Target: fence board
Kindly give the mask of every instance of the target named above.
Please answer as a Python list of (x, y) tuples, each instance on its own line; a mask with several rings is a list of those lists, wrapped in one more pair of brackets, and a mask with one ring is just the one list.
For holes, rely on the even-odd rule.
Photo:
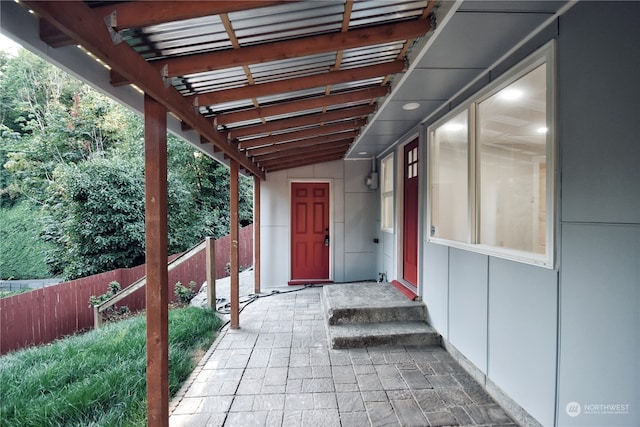
[[(132, 268), (115, 270), (5, 298), (0, 299), (0, 354), (26, 347), (50, 342), (60, 337), (93, 327), (93, 310), (89, 306), (89, 297), (106, 293), (110, 281), (118, 281), (123, 289), (145, 275), (145, 264)], [(177, 301), (175, 294), (175, 284), (179, 281), (186, 286), (193, 280), (199, 289), (206, 280), (206, 251), (202, 250), (190, 259), (169, 272), (168, 291), (169, 301)], [(242, 269), (253, 264), (253, 225), (239, 229), (239, 262)], [(225, 267), (230, 259), (230, 246), (229, 235), (216, 240), (216, 279), (228, 276)], [(133, 311), (144, 309), (146, 302), (146, 293), (142, 288), (124, 299), (121, 304)], [(173, 259), (177, 254), (168, 258)]]

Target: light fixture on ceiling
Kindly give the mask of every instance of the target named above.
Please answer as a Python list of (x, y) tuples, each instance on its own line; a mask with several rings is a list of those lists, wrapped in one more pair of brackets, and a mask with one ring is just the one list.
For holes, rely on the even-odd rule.
[(358, 152), (358, 155), (366, 155), (369, 153), (366, 151), (362, 151)]
[(516, 89), (504, 89), (500, 94), (500, 98), (505, 99), (503, 100), (511, 101), (519, 99), (523, 95), (523, 91)]
[(461, 130), (465, 128), (465, 125), (458, 123), (448, 123), (444, 125), (443, 128), (444, 129), (448, 131), (457, 131)]
[(411, 102), (404, 104), (402, 107), (403, 110), (408, 111), (415, 110), (419, 108), (420, 106), (420, 104), (416, 102)]
[(537, 128), (537, 133), (543, 134), (547, 132), (548, 130), (548, 128), (544, 126)]

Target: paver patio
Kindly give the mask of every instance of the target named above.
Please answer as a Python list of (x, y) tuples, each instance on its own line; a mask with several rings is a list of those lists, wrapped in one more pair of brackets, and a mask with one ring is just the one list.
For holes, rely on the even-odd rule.
[(321, 288), (305, 288), (295, 292), (281, 293), (258, 299), (240, 312), (240, 330), (224, 329), (171, 404), (170, 426), (179, 426), (378, 426), (517, 425), (506, 413), (444, 349), (435, 346), (415, 347), (381, 347), (345, 350), (329, 349), (321, 307)]

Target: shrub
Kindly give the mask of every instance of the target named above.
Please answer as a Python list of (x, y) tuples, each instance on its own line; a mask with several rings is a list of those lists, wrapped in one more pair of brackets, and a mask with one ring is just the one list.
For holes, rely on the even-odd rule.
[(196, 285), (195, 281), (190, 281), (187, 288), (179, 281), (175, 285), (175, 294), (178, 298), (181, 303), (185, 304), (189, 304), (190, 301), (195, 297), (197, 293), (195, 289)]
[[(93, 307), (99, 305), (118, 293), (121, 290), (121, 286), (117, 281), (113, 281), (108, 284), (108, 290), (104, 294), (97, 296), (92, 295), (89, 300), (89, 307)], [(128, 306), (117, 306), (115, 304), (102, 312), (103, 320), (106, 321), (112, 321), (120, 319), (130, 313)]]

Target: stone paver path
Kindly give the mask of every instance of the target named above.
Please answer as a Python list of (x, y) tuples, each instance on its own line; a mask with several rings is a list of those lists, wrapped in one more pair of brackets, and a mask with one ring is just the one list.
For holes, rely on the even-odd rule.
[(441, 347), (385, 347), (345, 350), (328, 349), (324, 320), (320, 310), (320, 288), (308, 288), (298, 292), (284, 293), (259, 299), (245, 308), (240, 315), (240, 329), (223, 331), (171, 405), (170, 426), (354, 426), (516, 425), (509, 417), (473, 379)]

